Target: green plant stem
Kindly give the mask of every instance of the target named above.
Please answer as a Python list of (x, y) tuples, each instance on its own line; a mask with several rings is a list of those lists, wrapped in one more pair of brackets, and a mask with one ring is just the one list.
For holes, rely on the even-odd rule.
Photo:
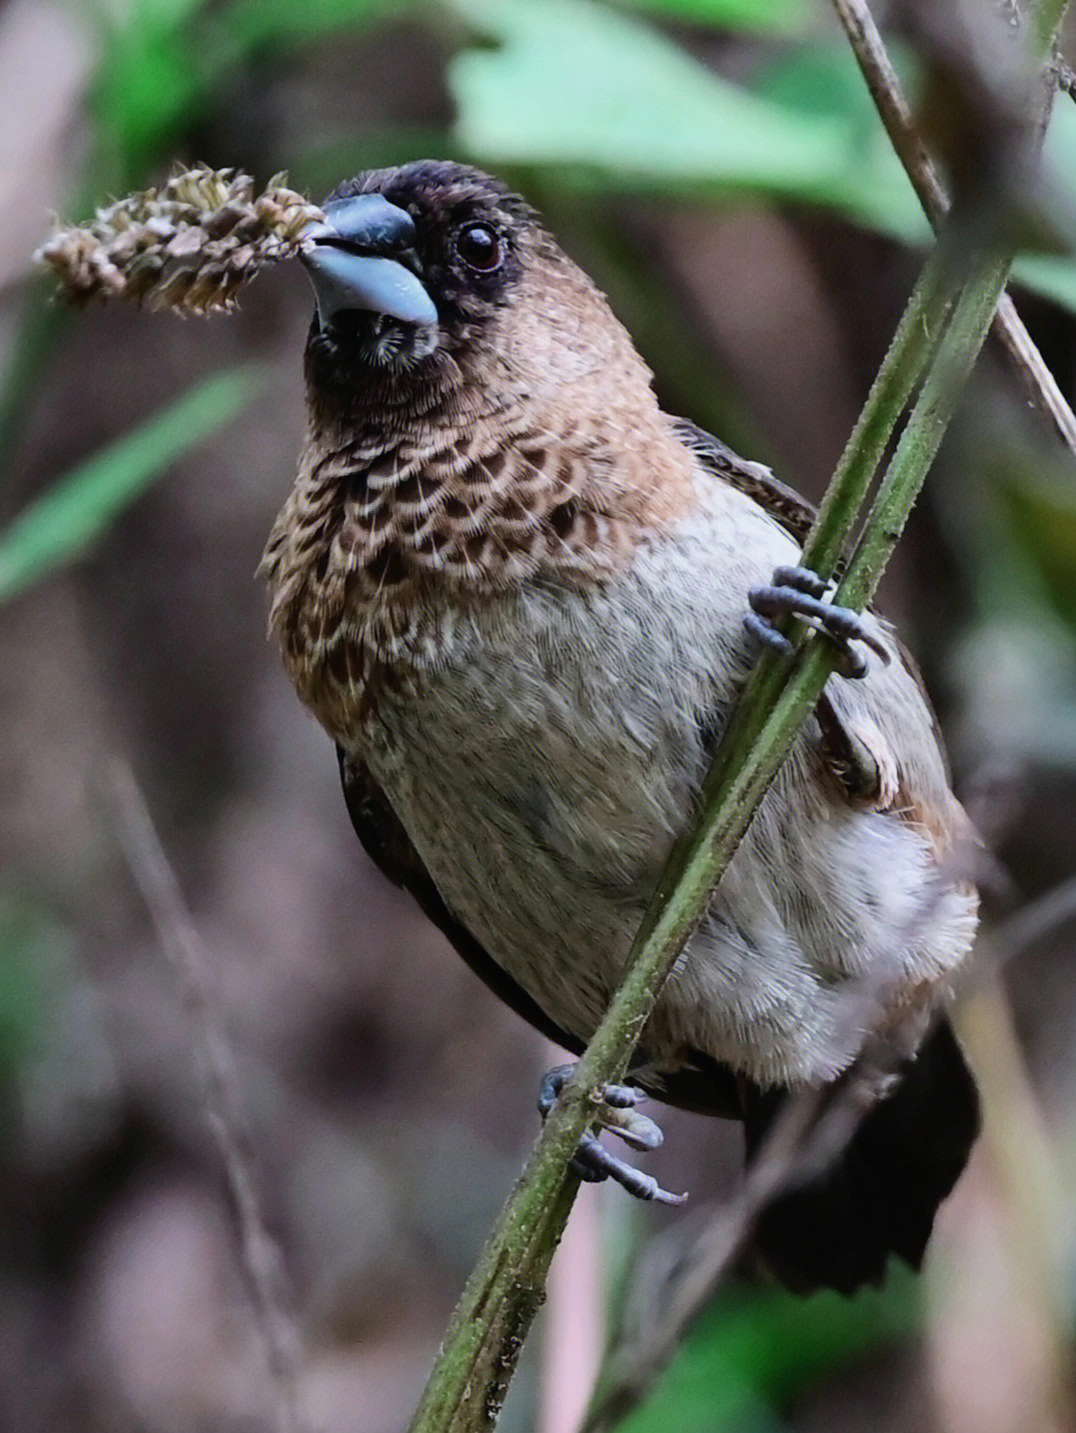
[(887, 470), (861, 538), (835, 597), (838, 602), (860, 608), (871, 599), (947, 428), (958, 399), (993, 320), (994, 313), (1004, 290), (1014, 255), (1012, 248), (996, 249), (985, 253), (959, 300), (948, 329)]
[[(704, 784), (699, 824), (674, 847), (627, 960), (625, 979), (577, 1067), (574, 1077), (552, 1114), (461, 1296), (410, 1433), (473, 1433), (494, 1426), (525, 1333), (540, 1300), (542, 1282), (574, 1197), (577, 1182), (565, 1169), (593, 1113), (600, 1086), (621, 1076), (668, 973), (705, 909), (771, 780), (819, 696), (833, 666), (828, 645), (797, 632), (799, 646), (791, 659), (765, 657), (757, 666)], [(922, 372), (931, 364), (836, 596), (842, 604), (858, 609), (869, 601), (916, 498), (985, 336), (1011, 264), (1012, 250), (992, 243), (970, 256), (953, 255), (944, 241), (929, 259), (804, 549), (804, 560), (826, 576), (837, 569), (880, 459)], [(1064, 9), (1063, 0), (1048, 0), (1051, 35)]]
[(803, 561), (827, 580), (833, 576), (847, 548), (849, 537), (894, 430), (895, 424), (914, 391), (930, 358), (960, 282), (943, 246), (930, 253), (824, 496), (803, 553)]

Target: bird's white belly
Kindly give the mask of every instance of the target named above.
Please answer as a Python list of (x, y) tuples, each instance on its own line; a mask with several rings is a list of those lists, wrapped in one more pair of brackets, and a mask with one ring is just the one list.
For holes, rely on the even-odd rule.
[[(709, 752), (751, 660), (741, 629), (748, 588), (797, 554), (793, 542), (756, 508), (758, 520), (728, 525), (717, 510), (640, 551), (628, 574), (583, 594), (532, 586), (487, 612), (457, 621), (448, 659), (423, 676), (418, 693), (383, 702), (375, 738), (364, 754), (453, 913), (559, 1025), (579, 1037), (589, 1037), (619, 982), (626, 954), (670, 842), (689, 820)], [(766, 797), (701, 926), (664, 991), (642, 1042), (655, 1060), (674, 1066), (690, 1049), (704, 1052), (766, 1083), (829, 1079), (854, 1057), (880, 1013), (944, 982), (970, 945), (975, 923), (974, 898), (938, 877), (927, 842), (915, 827), (890, 814), (856, 811), (838, 799), (824, 780), (813, 724), (797, 743)], [(899, 680), (887, 667), (861, 686)], [(916, 694), (913, 704), (927, 733), (930, 717)], [(747, 503), (731, 492), (721, 502)]]

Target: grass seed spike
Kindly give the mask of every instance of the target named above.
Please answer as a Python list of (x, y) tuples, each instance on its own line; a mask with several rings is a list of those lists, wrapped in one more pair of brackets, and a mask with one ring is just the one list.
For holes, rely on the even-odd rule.
[(36, 251), (35, 262), (50, 267), (58, 276), (62, 294), (77, 303), (121, 297), (187, 315), (232, 310), (238, 290), (269, 265), (300, 255), (312, 230), (325, 221), (321, 209), (285, 185), (286, 174), (275, 175), (263, 192), (256, 194), (252, 177), (237, 169), (214, 170), (202, 165), (176, 171), (163, 186), (135, 193), (98, 210), (89, 224), (61, 227)]

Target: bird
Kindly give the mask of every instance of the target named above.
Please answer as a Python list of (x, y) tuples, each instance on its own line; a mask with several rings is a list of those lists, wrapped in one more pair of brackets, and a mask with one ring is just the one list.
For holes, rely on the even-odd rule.
[[(963, 1171), (980, 1124), (977, 1091), (947, 1012), (976, 931), (979, 900), (962, 854), (977, 838), (952, 789), (935, 719), (914, 664), (886, 620), (834, 606), (830, 587), (799, 564), (813, 509), (768, 469), (658, 405), (651, 372), (599, 288), (565, 253), (533, 208), (500, 179), (456, 161), (423, 160), (363, 173), (333, 190), (304, 259), (316, 300), (304, 357), (307, 427), (295, 482), (272, 528), (260, 567), (268, 586), (269, 627), (299, 698), (335, 743), (348, 813), (366, 852), (389, 879), (408, 891), (477, 975), (526, 1021), (575, 1056), (585, 1047), (621, 980), (629, 947), (672, 843), (691, 821), (703, 776), (762, 643), (785, 650), (778, 618), (793, 612), (835, 650), (836, 666), (643, 1028), (625, 1085), (604, 1091), (611, 1108), (643, 1098), (743, 1123), (749, 1164), (792, 1101), (809, 1093), (822, 1112), (849, 1098), (859, 1121), (838, 1149), (778, 1192), (755, 1220), (755, 1262), (797, 1294), (880, 1283), (893, 1256), (920, 1266), (938, 1207)], [(585, 1178), (612, 1177), (643, 1198), (676, 1199), (590, 1133), (576, 1159)], [(547, 1110), (572, 1074), (569, 1065), (543, 1082), (541, 1104)]]

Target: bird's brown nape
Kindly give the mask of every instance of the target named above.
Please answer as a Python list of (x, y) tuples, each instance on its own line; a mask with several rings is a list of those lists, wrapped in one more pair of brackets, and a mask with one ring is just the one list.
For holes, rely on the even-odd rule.
[[(436, 345), (415, 361), (377, 361), (370, 345), (375, 329), (392, 330), (378, 315), (346, 313), (325, 329), (314, 323), (305, 355), (310, 423), (297, 483), (270, 537), (263, 565), (273, 595), (272, 624), (302, 696), (334, 733), (346, 727), (367, 697), (371, 673), (406, 672), (433, 659), (445, 635), (445, 612), (483, 602), (541, 574), (568, 585), (586, 585), (622, 570), (641, 540), (692, 502), (694, 461), (652, 395), (650, 372), (592, 282), (566, 257), (523, 202), (486, 176), (460, 166), (421, 163), (358, 177), (334, 192), (337, 197), (377, 192), (413, 216), (416, 230), (413, 263), (439, 310)], [(469, 273), (459, 254), (460, 237), (477, 224), (496, 233), (504, 254), (499, 274)], [(661, 486), (652, 481), (657, 461), (667, 477)]]

